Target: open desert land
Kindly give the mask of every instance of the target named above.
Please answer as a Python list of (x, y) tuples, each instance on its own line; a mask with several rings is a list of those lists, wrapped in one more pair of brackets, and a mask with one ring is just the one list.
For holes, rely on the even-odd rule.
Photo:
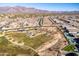
[[(78, 50), (76, 46), (75, 46), (77, 42), (73, 40), (76, 38), (79, 38), (79, 14), (77, 13), (52, 13), (48, 11), (44, 11), (32, 8), (28, 8), (28, 9), (24, 7), (9, 7), (6, 12), (2, 13), (0, 13), (0, 55), (15, 55), (20, 56), (18, 55), (31, 56), (60, 56), (64, 55), (69, 52), (73, 52), (77, 51), (78, 53)], [(0, 10), (4, 11), (6, 10), (2, 10), (5, 8), (1, 9)], [(31, 11), (30, 13), (25, 13), (28, 12)], [(21, 10), (25, 10), (25, 12), (23, 11)], [(29, 11), (26, 11), (27, 10)]]

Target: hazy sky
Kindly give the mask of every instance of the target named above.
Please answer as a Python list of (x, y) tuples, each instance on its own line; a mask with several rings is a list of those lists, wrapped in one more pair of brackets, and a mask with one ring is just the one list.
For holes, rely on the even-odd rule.
[(0, 3), (0, 6), (20, 6), (31, 7), (39, 9), (47, 10), (54, 11), (79, 11), (79, 3)]

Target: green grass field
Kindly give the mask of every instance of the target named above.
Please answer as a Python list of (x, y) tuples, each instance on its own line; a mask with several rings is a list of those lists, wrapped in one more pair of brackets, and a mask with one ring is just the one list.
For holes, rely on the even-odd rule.
[(74, 51), (75, 47), (74, 45), (67, 45), (67, 46), (63, 48), (63, 50), (68, 51)]

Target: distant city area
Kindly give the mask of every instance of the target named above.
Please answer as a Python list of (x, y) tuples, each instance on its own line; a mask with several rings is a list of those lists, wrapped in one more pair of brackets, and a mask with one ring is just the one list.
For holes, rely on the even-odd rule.
[(20, 56), (18, 55), (23, 56), (78, 56), (79, 54), (79, 11), (51, 11), (38, 9), (34, 8), (19, 6), (9, 6), (5, 7), (3, 6), (1, 7), (0, 8), (0, 56)]

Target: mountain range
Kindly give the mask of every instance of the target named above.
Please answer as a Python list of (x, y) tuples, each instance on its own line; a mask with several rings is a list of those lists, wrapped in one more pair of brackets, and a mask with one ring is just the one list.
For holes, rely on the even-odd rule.
[(0, 7), (0, 13), (78, 13), (79, 15), (79, 11), (51, 11), (38, 9), (34, 8), (30, 8), (21, 6), (16, 6), (12, 7), (6, 6), (4, 7)]

